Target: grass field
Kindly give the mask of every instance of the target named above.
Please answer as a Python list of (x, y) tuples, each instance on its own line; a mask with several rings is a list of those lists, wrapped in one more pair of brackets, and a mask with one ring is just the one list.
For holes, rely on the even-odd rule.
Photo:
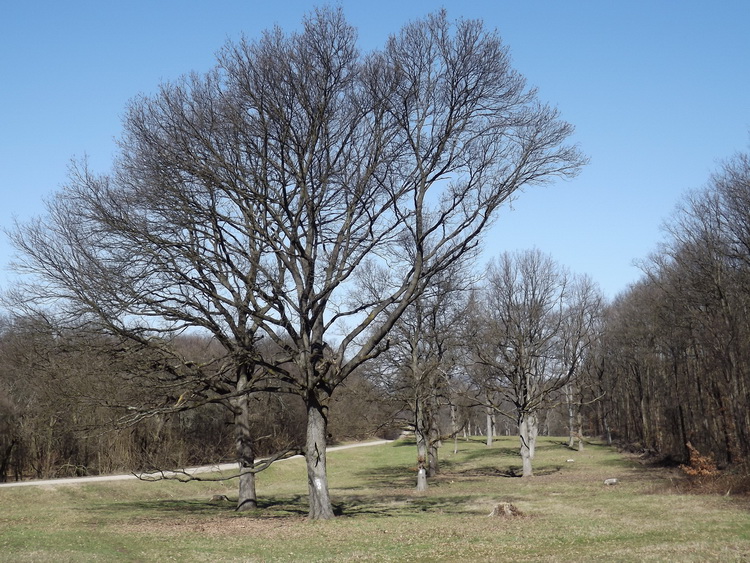
[[(459, 454), (452, 454), (452, 443), (442, 448), (441, 475), (431, 481), (427, 494), (415, 493), (414, 444), (407, 441), (329, 453), (329, 476), (332, 498), (339, 517), (330, 521), (308, 522), (304, 460), (296, 459), (278, 463), (259, 476), (258, 491), (263, 507), (252, 513), (235, 513), (232, 502), (210, 501), (212, 495), (223, 494), (236, 499), (233, 481), (178, 483), (129, 481), (95, 484), (8, 488), (0, 490), (0, 561), (594, 561), (750, 561), (750, 498), (678, 494), (674, 480), (680, 477), (666, 469), (651, 468), (602, 445), (589, 445), (584, 452), (572, 452), (557, 439), (541, 439), (535, 462), (536, 477), (525, 479), (509, 476), (520, 467), (516, 439), (505, 438), (488, 448), (479, 440), (459, 442)], [(512, 518), (488, 517), (499, 502), (512, 502), (524, 515)], [(606, 478), (618, 478), (617, 486), (604, 486)]]

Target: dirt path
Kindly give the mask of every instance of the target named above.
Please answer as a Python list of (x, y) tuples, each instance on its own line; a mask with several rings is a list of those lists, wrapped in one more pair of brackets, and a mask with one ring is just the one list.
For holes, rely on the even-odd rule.
[[(4, 483), (0, 483), (0, 488), (7, 487), (79, 484), (83, 483), (115, 481), (138, 479), (158, 479), (164, 477), (173, 477), (179, 475), (194, 475), (202, 473), (229, 471), (234, 471), (238, 469), (237, 463), (225, 463), (227, 464), (211, 465), (181, 469), (175, 472), (167, 471), (160, 473), (150, 473), (96, 476), (23, 481)], [(387, 444), (390, 440), (380, 440), (376, 441), (362, 442), (327, 448), (327, 452), (331, 452), (346, 449)], [(300, 454), (285, 459), (302, 458)]]

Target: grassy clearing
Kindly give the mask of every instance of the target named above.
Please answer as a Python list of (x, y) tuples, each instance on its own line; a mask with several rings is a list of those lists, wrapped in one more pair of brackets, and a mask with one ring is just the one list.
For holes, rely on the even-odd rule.
[[(506, 438), (487, 449), (479, 440), (460, 443), (460, 453), (453, 455), (448, 445), (443, 449), (442, 474), (431, 482), (428, 494), (415, 494), (414, 445), (408, 442), (333, 452), (329, 456), (331, 493), (339, 518), (325, 522), (308, 522), (304, 460), (289, 460), (275, 465), (258, 477), (262, 508), (255, 512), (238, 514), (231, 503), (209, 501), (215, 493), (235, 498), (235, 482), (124, 482), (0, 489), (0, 560), (7, 561), (348, 561), (602, 561), (750, 561), (750, 499), (744, 498), (679, 494), (668, 470), (648, 468), (606, 447), (591, 444), (584, 452), (571, 452), (557, 439), (542, 439), (538, 449), (534, 479), (510, 477), (519, 467), (516, 439)], [(525, 514), (519, 518), (489, 518), (489, 514), (498, 502), (512, 502)], [(611, 488), (602, 484), (607, 477), (621, 481)]]

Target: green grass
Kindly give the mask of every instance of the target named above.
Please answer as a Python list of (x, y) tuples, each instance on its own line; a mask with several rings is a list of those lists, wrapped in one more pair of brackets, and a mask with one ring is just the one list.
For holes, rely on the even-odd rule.
[[(604, 446), (591, 445), (582, 453), (566, 449), (558, 439), (542, 439), (537, 452), (534, 479), (510, 477), (520, 466), (516, 439), (506, 438), (487, 449), (479, 440), (459, 443), (460, 452), (453, 456), (451, 443), (442, 448), (441, 475), (431, 481), (427, 494), (415, 493), (415, 446), (407, 441), (329, 453), (330, 490), (338, 517), (330, 522), (307, 521), (305, 467), (302, 459), (280, 462), (259, 475), (258, 490), (262, 507), (252, 513), (236, 513), (231, 503), (209, 501), (214, 493), (236, 498), (234, 481), (178, 483), (174, 482), (121, 482), (0, 489), (0, 561), (15, 561), (507, 561), (750, 561), (750, 498), (679, 494), (672, 481), (676, 476), (664, 469), (649, 468)], [(512, 502), (525, 514), (518, 518), (489, 518), (489, 513), (498, 502)], [(612, 476), (621, 480), (617, 486), (604, 486), (603, 480)]]

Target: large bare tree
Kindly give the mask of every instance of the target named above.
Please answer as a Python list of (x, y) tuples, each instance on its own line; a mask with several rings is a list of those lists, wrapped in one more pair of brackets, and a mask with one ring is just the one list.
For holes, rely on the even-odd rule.
[[(41, 281), (26, 294), (55, 299), (65, 311), (143, 346), (151, 346), (167, 336), (187, 330), (206, 331), (225, 349), (219, 377), (231, 383), (230, 397), (240, 398), (261, 386), (297, 393), (304, 399), (308, 414), (306, 451), (311, 519), (333, 517), (326, 473), (326, 430), (329, 400), (336, 387), (361, 364), (383, 351), (393, 324), (439, 273), (476, 247), (499, 206), (523, 186), (575, 174), (584, 160), (576, 148), (564, 144), (572, 129), (514, 71), (500, 38), (472, 19), (451, 23), (443, 11), (407, 25), (378, 51), (362, 55), (356, 48), (356, 33), (338, 9), (320, 9), (305, 18), (301, 32), (268, 31), (260, 39), (229, 43), (220, 54), (218, 68), (204, 76), (193, 75), (163, 86), (158, 94), (133, 100), (126, 114), (120, 155), (110, 175), (97, 177), (81, 167), (50, 205), (48, 217), (17, 228), (14, 239), (22, 254), (22, 266)], [(259, 338), (271, 339), (281, 353), (270, 358), (257, 351)], [(182, 400), (201, 400), (201, 387)]]

